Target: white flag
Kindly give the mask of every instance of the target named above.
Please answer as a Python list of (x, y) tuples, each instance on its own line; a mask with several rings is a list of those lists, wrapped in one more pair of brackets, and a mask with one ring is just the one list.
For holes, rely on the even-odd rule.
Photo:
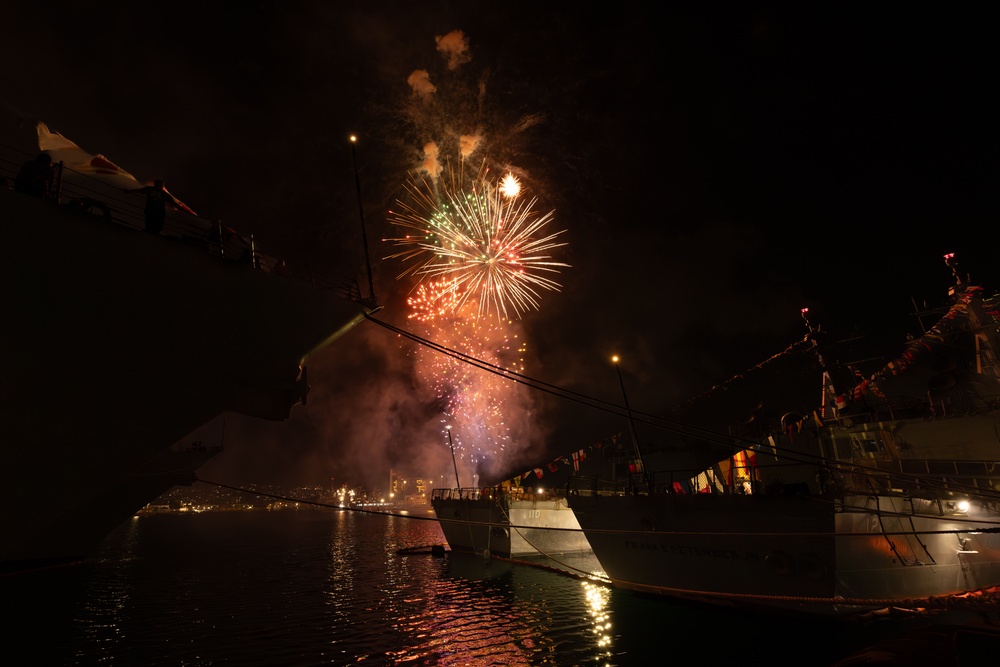
[[(45, 123), (37, 122), (37, 129), (39, 149), (50, 155), (54, 164), (62, 162), (66, 168), (92, 177), (119, 189), (136, 189), (144, 186), (129, 173), (100, 154), (93, 155), (88, 153), (59, 133), (50, 131)], [(197, 215), (192, 209), (175, 197), (181, 209), (192, 215)]]

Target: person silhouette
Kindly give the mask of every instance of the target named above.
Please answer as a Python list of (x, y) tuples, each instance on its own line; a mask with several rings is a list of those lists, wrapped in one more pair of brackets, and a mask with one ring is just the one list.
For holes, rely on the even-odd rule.
[(138, 193), (146, 195), (146, 202), (144, 210), (144, 228), (146, 232), (160, 234), (164, 227), (167, 207), (168, 205), (176, 209), (184, 209), (183, 205), (164, 188), (162, 180), (155, 180), (153, 185), (134, 189), (124, 189), (123, 193)]
[(16, 177), (14, 186), (17, 191), (37, 197), (43, 198), (50, 193), (54, 179), (51, 156), (43, 152), (35, 158), (24, 163)]

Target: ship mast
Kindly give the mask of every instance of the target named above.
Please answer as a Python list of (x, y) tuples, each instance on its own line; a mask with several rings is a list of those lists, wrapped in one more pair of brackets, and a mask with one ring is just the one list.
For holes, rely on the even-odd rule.
[[(644, 464), (640, 447), (636, 434), (633, 418), (624, 384), (618, 363), (619, 357), (615, 354), (612, 358), (619, 381), (625, 404), (626, 411), (628, 418), (630, 433), (635, 452), (636, 460), (640, 469), (640, 473), (647, 492), (652, 491), (646, 468)], [(632, 485), (633, 473), (630, 469), (628, 477), (630, 488)]]

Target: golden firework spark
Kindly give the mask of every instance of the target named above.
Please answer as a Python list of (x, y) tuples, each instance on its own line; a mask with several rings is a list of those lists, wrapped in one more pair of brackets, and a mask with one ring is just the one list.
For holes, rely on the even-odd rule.
[(564, 230), (545, 235), (544, 228), (554, 220), (554, 210), (540, 215), (536, 210), (537, 198), (522, 198), (519, 180), (509, 172), (498, 184), (487, 179), (487, 173), (476, 178), (466, 189), (423, 178), (406, 184), (411, 202), (398, 201), (400, 212), (390, 212), (389, 222), (412, 232), (401, 237), (385, 239), (403, 250), (388, 257), (401, 259), (409, 264), (399, 277), (411, 274), (421, 279), (447, 280), (458, 297), (452, 307), (458, 309), (470, 299), (478, 303), (479, 317), (492, 314), (501, 319), (519, 318), (529, 309), (540, 309), (540, 290), (559, 290), (561, 285), (548, 276), (569, 265), (556, 260), (548, 253), (567, 244), (557, 240)]

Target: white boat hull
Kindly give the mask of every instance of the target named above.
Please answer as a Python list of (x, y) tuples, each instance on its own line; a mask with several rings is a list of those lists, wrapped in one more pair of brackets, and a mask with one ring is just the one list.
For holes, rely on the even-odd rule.
[(456, 489), (435, 494), (431, 502), (450, 548), (456, 552), (514, 558), (533, 556), (591, 552), (591, 547), (565, 499), (546, 494), (544, 497), (519, 497), (504, 491), (463, 489), (461, 493)]

